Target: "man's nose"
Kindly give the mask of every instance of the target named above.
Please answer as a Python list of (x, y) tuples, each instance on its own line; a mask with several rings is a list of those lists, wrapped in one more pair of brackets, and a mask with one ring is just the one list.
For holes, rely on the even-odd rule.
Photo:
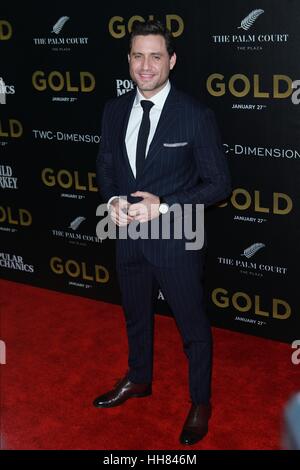
[(143, 69), (146, 70), (150, 69), (151, 63), (150, 65), (150, 60), (152, 59), (145, 57), (143, 61)]

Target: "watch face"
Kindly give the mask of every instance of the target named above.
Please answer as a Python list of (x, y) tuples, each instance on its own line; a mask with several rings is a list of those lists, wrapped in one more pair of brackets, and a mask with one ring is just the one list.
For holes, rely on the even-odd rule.
[(164, 214), (168, 212), (169, 206), (165, 203), (161, 203), (163, 204), (160, 204), (159, 208), (159, 212), (162, 214)]

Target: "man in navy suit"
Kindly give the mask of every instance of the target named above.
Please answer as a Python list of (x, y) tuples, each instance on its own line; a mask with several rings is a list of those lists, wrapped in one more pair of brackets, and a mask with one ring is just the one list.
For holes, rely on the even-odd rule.
[[(128, 373), (112, 390), (96, 398), (93, 405), (100, 408), (122, 405), (128, 398), (143, 397), (152, 394), (154, 301), (160, 287), (172, 310), (183, 340), (184, 350), (189, 362), (189, 389), (192, 402), (180, 435), (180, 443), (193, 445), (208, 433), (208, 422), (211, 415), (211, 365), (212, 359), (211, 330), (204, 306), (202, 285), (204, 249), (187, 249), (187, 238), (185, 233), (180, 237), (174, 236), (174, 228), (186, 221), (187, 214), (195, 216), (199, 205), (208, 206), (224, 199), (230, 192), (230, 178), (213, 112), (191, 97), (177, 90), (169, 81), (169, 72), (175, 67), (176, 57), (170, 32), (158, 21), (149, 21), (145, 23), (135, 23), (131, 34), (128, 59), (131, 77), (137, 85), (137, 89), (107, 103), (104, 110), (102, 125), (102, 137), (97, 162), (97, 172), (99, 188), (104, 200), (108, 203), (111, 218), (120, 231), (147, 227), (153, 223), (168, 221), (173, 235), (165, 238), (160, 228), (159, 237), (120, 237), (117, 241), (117, 270), (126, 322), (129, 350)], [(173, 206), (183, 209), (180, 214), (171, 213)]]

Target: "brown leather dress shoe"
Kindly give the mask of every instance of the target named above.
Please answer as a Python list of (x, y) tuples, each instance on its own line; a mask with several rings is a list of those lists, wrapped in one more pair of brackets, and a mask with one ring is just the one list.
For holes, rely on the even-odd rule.
[(186, 445), (192, 445), (204, 438), (208, 431), (208, 422), (210, 418), (211, 414), (211, 404), (206, 405), (202, 404), (197, 405), (193, 403), (189, 412), (183, 427), (180, 437), (180, 443)]
[(118, 406), (125, 402), (128, 398), (142, 397), (149, 396), (152, 392), (152, 388), (151, 384), (135, 384), (129, 381), (126, 375), (123, 379), (117, 382), (114, 389), (98, 397), (94, 400), (93, 405), (98, 408), (105, 408)]

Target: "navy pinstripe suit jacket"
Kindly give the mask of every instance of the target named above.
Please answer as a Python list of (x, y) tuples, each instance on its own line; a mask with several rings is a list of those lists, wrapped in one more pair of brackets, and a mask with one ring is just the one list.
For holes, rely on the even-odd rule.
[[(138, 181), (133, 175), (127, 154), (125, 140), (127, 126), (135, 95), (133, 91), (109, 101), (105, 106), (102, 122), (102, 136), (97, 161), (97, 178), (100, 192), (105, 202), (115, 195), (126, 195), (130, 203), (140, 200), (129, 195), (136, 191), (146, 191), (163, 198), (169, 204), (202, 204), (208, 206), (224, 199), (230, 192), (230, 179), (220, 137), (213, 112), (198, 101), (172, 87), (167, 98), (154, 136), (148, 151), (143, 172)], [(178, 240), (173, 238), (169, 240), (162, 239), (154, 240), (118, 240), (117, 247), (118, 261), (128, 260), (133, 256), (136, 249), (140, 249), (148, 260), (157, 266), (175, 266), (187, 256), (195, 256), (195, 252), (185, 252), (185, 239)]]

